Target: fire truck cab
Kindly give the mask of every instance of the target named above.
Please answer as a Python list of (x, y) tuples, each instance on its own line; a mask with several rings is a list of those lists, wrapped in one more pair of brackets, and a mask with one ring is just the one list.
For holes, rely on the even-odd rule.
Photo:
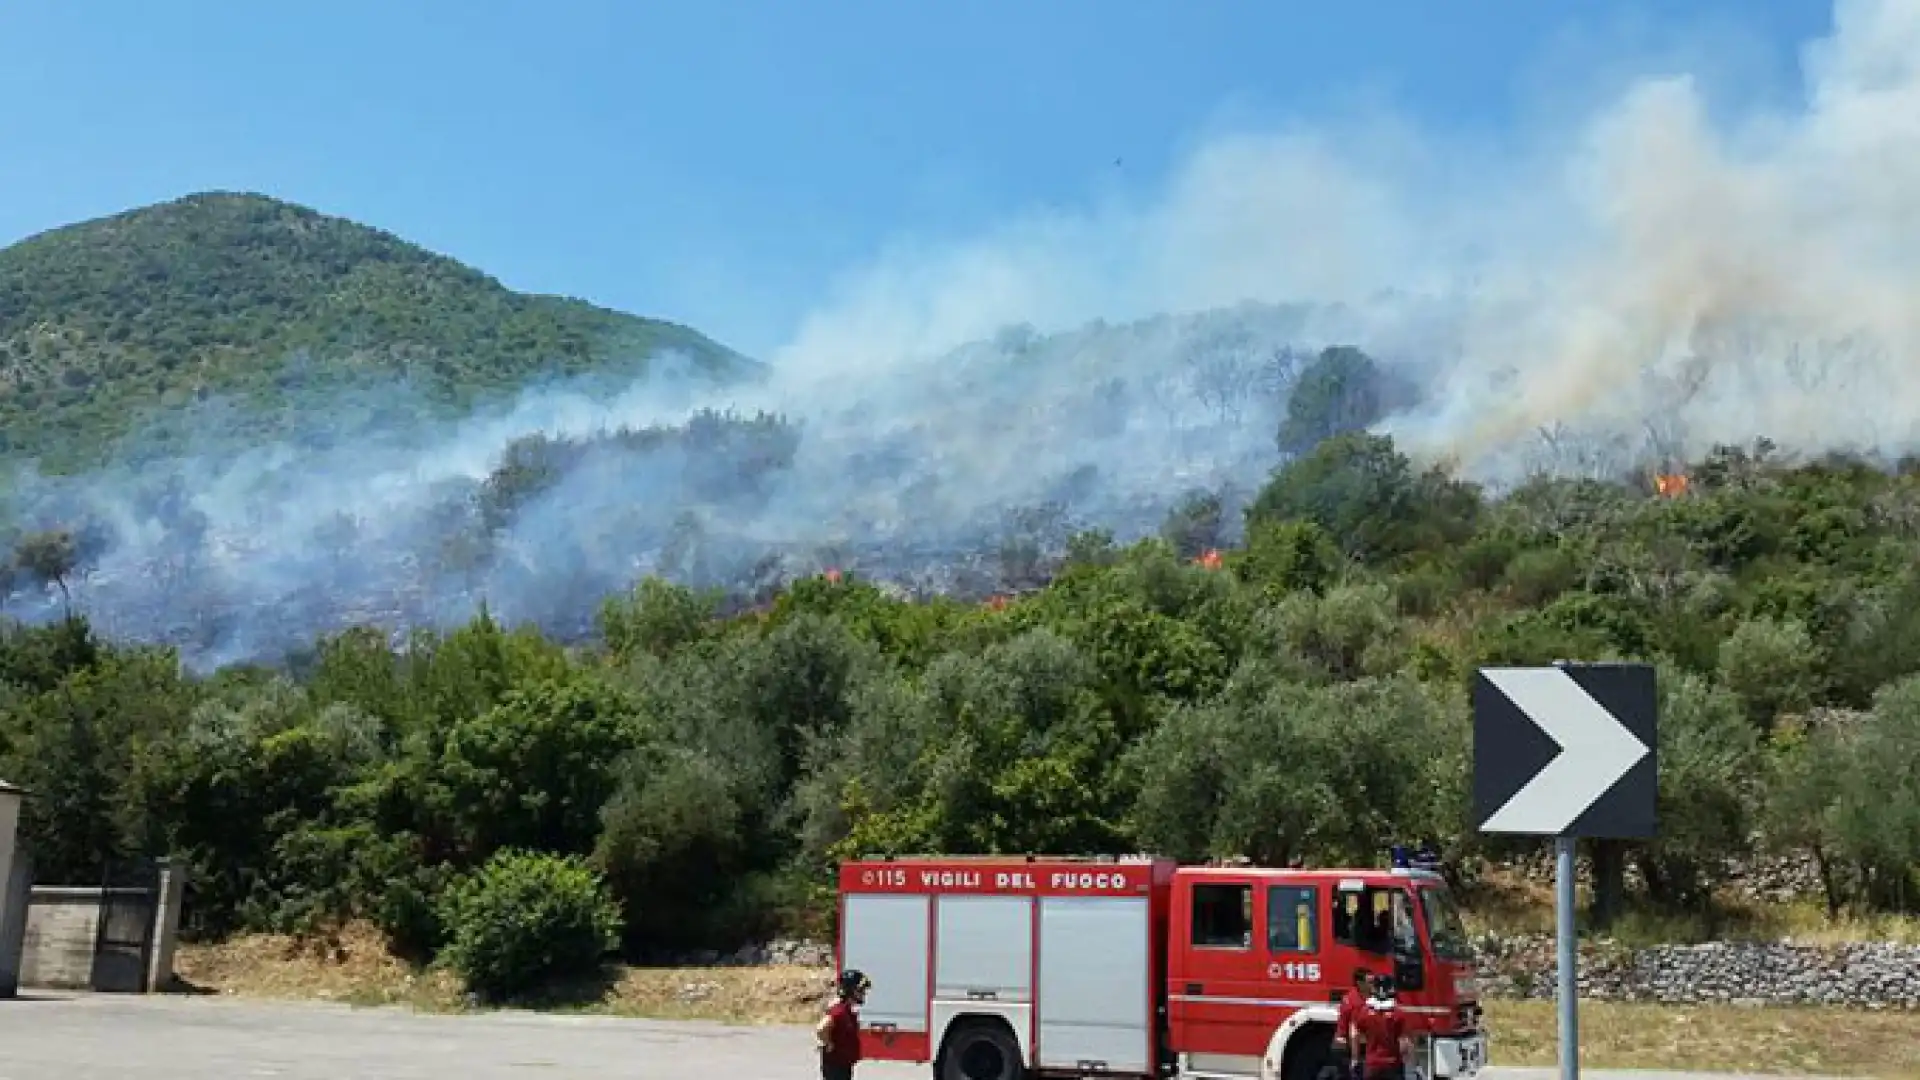
[(1416, 1053), (1408, 1071), (1422, 1080), (1471, 1080), (1486, 1064), (1486, 1045), (1468, 939), (1443, 878), (1398, 858), (1385, 870), (1286, 870), (1239, 866), (1181, 866), (1161, 857), (870, 858), (844, 863), (840, 872), (839, 967), (862, 969), (874, 982), (862, 1014), (862, 1050), (867, 1059), (931, 1063), (935, 1080), (1017, 1080), (1042, 1076), (1315, 1080), (1329, 1058), (1338, 1004), (1359, 970), (1393, 975)]

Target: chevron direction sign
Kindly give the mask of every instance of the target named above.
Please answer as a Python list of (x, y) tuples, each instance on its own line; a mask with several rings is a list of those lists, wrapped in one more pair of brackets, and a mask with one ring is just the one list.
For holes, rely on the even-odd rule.
[(1545, 667), (1479, 669), (1473, 684), (1475, 814), (1481, 832), (1578, 838), (1647, 839), (1656, 833), (1658, 697), (1654, 670), (1649, 664), (1557, 664)]

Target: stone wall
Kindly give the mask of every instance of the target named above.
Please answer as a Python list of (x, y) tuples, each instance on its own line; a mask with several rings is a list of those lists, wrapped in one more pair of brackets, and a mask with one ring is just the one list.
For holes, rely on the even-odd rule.
[[(1660, 946), (1630, 949), (1604, 943), (1588, 943), (1581, 948), (1580, 995), (1584, 999), (1638, 1002), (1824, 1005), (1876, 1008), (1920, 1008), (1920, 945), (1877, 943), (1819, 946), (1758, 942), (1725, 942), (1690, 946)], [(1485, 996), (1492, 998), (1551, 999), (1555, 994), (1556, 956), (1552, 937), (1518, 937), (1502, 939), (1488, 938), (1475, 944)], [(700, 952), (657, 959), (675, 966), (738, 966), (777, 965), (828, 968), (834, 963), (832, 946), (804, 942), (779, 941), (730, 953)]]
[[(1920, 945), (1877, 943), (1817, 946), (1767, 942), (1719, 942), (1692, 946), (1668, 945), (1629, 949), (1602, 943), (1583, 946), (1580, 962), (1579, 995), (1586, 999), (1675, 1003), (1713, 1003), (1920, 1008)], [(1550, 999), (1555, 996), (1556, 966), (1554, 940), (1548, 936), (1483, 941), (1476, 947), (1487, 996)]]

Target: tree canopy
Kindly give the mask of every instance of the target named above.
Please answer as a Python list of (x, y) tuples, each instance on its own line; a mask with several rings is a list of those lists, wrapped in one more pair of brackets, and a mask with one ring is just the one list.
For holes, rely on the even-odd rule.
[[(1386, 438), (1349, 432), (1281, 466), (1253, 503), (1243, 546), (1196, 551), (1195, 534), (1218, 510), (1201, 498), (1180, 506), (1164, 535), (1121, 548), (1097, 534), (1074, 538), (1037, 590), (984, 603), (903, 599), (849, 574), (803, 578), (724, 615), (715, 596), (651, 577), (603, 604), (594, 641), (573, 649), (491, 618), (395, 642), (370, 628), (328, 637), (291, 670), (245, 668), (189, 679), (167, 651), (109, 643), (78, 617), (0, 633), (0, 774), (33, 790), (23, 826), (46, 880), (87, 880), (112, 852), (183, 853), (198, 882), (188, 917), (201, 934), (370, 917), (408, 949), (431, 952), (454, 940), (444, 922), (503, 860), (548, 855), (525, 879), (570, 883), (557, 919), (586, 951), (615, 927), (578, 874), (593, 871), (620, 905), (617, 933), (629, 954), (818, 926), (834, 860), (863, 853), (1158, 851), (1187, 859), (1242, 855), (1273, 862), (1376, 864), (1389, 843), (1430, 838), (1455, 867), (1514, 848), (1470, 830), (1468, 682), (1476, 664), (1635, 657), (1658, 664), (1663, 692), (1661, 838), (1622, 849), (1644, 904), (1706, 911), (1739, 858), (1770, 849), (1816, 859), (1833, 909), (1916, 907), (1920, 858), (1920, 475), (1722, 448), (1692, 466), (1686, 493), (1663, 499), (1634, 484), (1538, 478), (1502, 500), (1406, 460)], [(62, 552), (23, 544), (17, 572), (52, 574)]]
[[(264, 196), (210, 192), (46, 232), (0, 250), (0, 462), (36, 459), (49, 471), (99, 465), (120, 438), (139, 433), (144, 453), (218, 449), (177, 415), (180, 405), (219, 398), (236, 404), (226, 436), (239, 444), (269, 436), (297, 435), (302, 405), (350, 391), (382, 390), (367, 402), (369, 426), (436, 409), (449, 415), (512, 392), (536, 377), (605, 374), (629, 379), (664, 353), (678, 353), (699, 373), (722, 379), (750, 375), (758, 366), (686, 327), (611, 311), (575, 299), (521, 294), (469, 267), (374, 229)], [(328, 423), (338, 428), (342, 410), (329, 408)], [(402, 410), (397, 416), (378, 416), (382, 406)], [(396, 386), (412, 398), (395, 400)]]

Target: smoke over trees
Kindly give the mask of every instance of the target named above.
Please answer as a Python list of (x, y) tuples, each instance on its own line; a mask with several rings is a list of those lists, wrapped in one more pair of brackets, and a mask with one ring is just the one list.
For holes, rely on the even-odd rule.
[(284, 671), (237, 667), (205, 680), (184, 675), (168, 652), (104, 641), (82, 616), (0, 633), (0, 772), (36, 792), (24, 827), (47, 880), (86, 880), (112, 852), (174, 852), (193, 865), (193, 932), (314, 927), (339, 918), (373, 919), (408, 954), (430, 953), (454, 939), (458, 903), (507, 851), (535, 850), (593, 869), (620, 907), (628, 955), (818, 928), (830, 862), (859, 852), (1160, 850), (1183, 858), (1245, 854), (1273, 861), (1374, 862), (1387, 843), (1432, 836), (1465, 886), (1478, 859), (1514, 850), (1469, 828), (1467, 681), (1476, 665), (1577, 657), (1650, 659), (1664, 687), (1662, 838), (1618, 849), (1639, 883), (1622, 904), (1733, 919), (1722, 892), (1741, 859), (1768, 852), (1809, 853), (1823, 868), (1824, 900), (1834, 911), (1905, 908), (1920, 896), (1913, 696), (1920, 654), (1912, 618), (1920, 479), (1833, 461), (1795, 463), (1727, 448), (1690, 467), (1687, 493), (1663, 498), (1625, 483), (1540, 479), (1505, 500), (1407, 461), (1386, 438), (1350, 433), (1278, 468), (1246, 512), (1245, 540), (1197, 551), (1220, 511), (1207, 497), (1187, 499), (1161, 536), (1121, 545), (1094, 531), (1072, 536), (1045, 586), (1015, 597), (904, 599), (851, 572), (797, 577), (758, 609), (725, 616), (725, 594), (649, 577), (603, 604), (581, 649), (481, 614), (392, 646), (382, 634), (351, 630), (322, 638)]
[[(14, 471), (0, 495), (8, 624), (0, 636), (0, 771), (38, 793), (25, 826), (48, 877), (85, 880), (116, 851), (182, 852), (202, 885), (189, 914), (198, 933), (370, 919), (415, 954), (462, 940), (449, 897), (521, 894), (482, 870), (517, 844), (559, 860), (515, 865), (573, 887), (583, 928), (605, 931), (582, 861), (616, 894), (629, 953), (817, 924), (826, 866), (851, 852), (1150, 849), (1350, 862), (1415, 834), (1436, 836), (1458, 873), (1497, 851), (1464, 823), (1464, 682), (1476, 664), (1635, 656), (1660, 664), (1667, 711), (1661, 840), (1610, 852), (1639, 870), (1635, 905), (1721, 917), (1728, 862), (1756, 845), (1814, 858), (1832, 911), (1913, 906), (1920, 640), (1920, 479), (1903, 463), (1920, 431), (1916, 282), (1920, 25), (1908, 3), (1842, 3), (1797, 112), (1719, 129), (1687, 79), (1640, 80), (1577, 130), (1578, 153), (1522, 163), (1309, 129), (1207, 142), (1146, 211), (1054, 219), (859, 278), (753, 377), (715, 384), (713, 343), (572, 303), (540, 303), (364, 234), (336, 232), (322, 269), (245, 280), (246, 317), (224, 318), (214, 290), (176, 298), (183, 316), (126, 347), (128, 316), (99, 297), (49, 315), (92, 272), (65, 256), (0, 275), (6, 447), (38, 446), (69, 421), (87, 433), (85, 469)], [(243, 238), (319, 225), (276, 208), (215, 199)], [(172, 406), (153, 428), (111, 432), (97, 411), (156, 390)], [(465, 299), (426, 314), (397, 304), (396, 266)], [(109, 292), (147, 300), (179, 284), (121, 258)], [(208, 389), (176, 375), (204, 354), (222, 381)], [(113, 363), (145, 382), (88, 394)], [(273, 353), (227, 351), (233, 321)]]
[[(8, 518), (41, 533), (12, 560), (11, 609), (28, 619), (56, 617), (76, 605), (123, 637), (176, 645), (197, 668), (244, 660), (274, 661), (327, 631), (368, 623), (393, 631), (458, 623), (485, 602), (499, 617), (574, 639), (587, 633), (597, 599), (649, 573), (725, 595), (728, 607), (760, 603), (781, 581), (828, 568), (852, 570), (915, 594), (991, 595), (1041, 586), (1077, 531), (1104, 527), (1126, 542), (1164, 530), (1183, 553), (1197, 554), (1235, 539), (1243, 506), (1273, 460), (1273, 431), (1290, 440), (1363, 426), (1387, 405), (1389, 376), (1380, 361), (1347, 346), (1307, 354), (1274, 338), (1298, 313), (1245, 309), (1050, 337), (1024, 329), (946, 358), (938, 368), (896, 375), (899, 386), (858, 386), (848, 403), (828, 393), (801, 416), (698, 408), (681, 421), (514, 434), (490, 453), (484, 440), (519, 426), (514, 417), (559, 409), (571, 390), (535, 396), (499, 424), (452, 428), (402, 461), (345, 449), (254, 452), (232, 460), (190, 458), (75, 477), (28, 477), (5, 502)], [(73, 536), (77, 555), (49, 563), (44, 546)], [(907, 395), (937, 395), (902, 414)]]

